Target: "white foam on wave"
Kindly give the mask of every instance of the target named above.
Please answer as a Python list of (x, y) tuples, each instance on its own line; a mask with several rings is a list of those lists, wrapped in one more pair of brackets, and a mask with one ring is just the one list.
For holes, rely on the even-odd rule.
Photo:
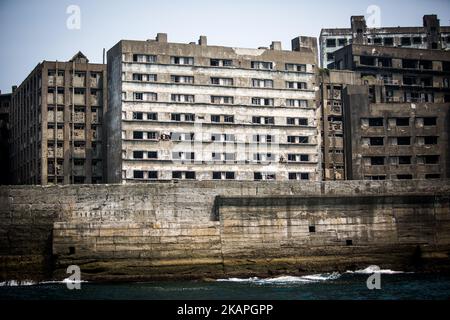
[(334, 273), (318, 274), (302, 276), (283, 276), (272, 278), (260, 278), (256, 277), (246, 278), (235, 278), (221, 279), (217, 279), (217, 281), (222, 282), (238, 282), (243, 283), (266, 284), (277, 284), (300, 283), (308, 283), (324, 281), (330, 280), (334, 280), (340, 277), (339, 273), (336, 272)]
[(362, 274), (371, 274), (375, 273), (386, 274), (397, 274), (406, 273), (403, 271), (396, 271), (388, 269), (380, 269), (379, 267), (375, 266), (370, 266), (366, 268), (361, 270), (350, 271), (350, 270), (345, 272), (347, 273)]
[(27, 286), (36, 285), (37, 283), (33, 281), (23, 280), (25, 281), (10, 280), (9, 281), (1, 282), (0, 281), (0, 286)]
[(4, 282), (0, 282), (0, 287), (3, 286), (29, 286), (43, 284), (65, 284), (69, 283), (73, 284), (80, 283), (85, 283), (89, 281), (79, 280), (74, 281), (68, 278), (67, 278), (60, 281), (54, 280), (56, 281), (46, 281), (38, 282), (26, 280), (22, 281), (18, 280), (9, 280)]

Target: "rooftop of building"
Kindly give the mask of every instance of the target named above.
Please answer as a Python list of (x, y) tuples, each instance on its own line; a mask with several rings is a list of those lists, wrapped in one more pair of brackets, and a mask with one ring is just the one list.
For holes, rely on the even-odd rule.
[(350, 44), (334, 52), (337, 57), (343, 52), (350, 52), (354, 55), (380, 56), (413, 59), (435, 60), (446, 61), (450, 61), (450, 55), (448, 51), (441, 50), (437, 49), (421, 49), (401, 47), (390, 47), (375, 45), (354, 44)]
[[(385, 27), (377, 27), (373, 28), (369, 27), (365, 30), (367, 34), (379, 34), (383, 33), (390, 34), (416, 33), (423, 33), (426, 26), (403, 26), (405, 27), (399, 26), (387, 26)], [(337, 35), (335, 36), (343, 35), (347, 35), (352, 33), (352, 29), (347, 27), (348, 28), (322, 28), (321, 31), (320, 36), (327, 35)], [(450, 33), (450, 26), (440, 26), (440, 32)], [(362, 20), (365, 24), (365, 20), (363, 16), (352, 16), (351, 21), (357, 17), (362, 18)], [(437, 15), (424, 15), (424, 18), (427, 17), (437, 18)]]

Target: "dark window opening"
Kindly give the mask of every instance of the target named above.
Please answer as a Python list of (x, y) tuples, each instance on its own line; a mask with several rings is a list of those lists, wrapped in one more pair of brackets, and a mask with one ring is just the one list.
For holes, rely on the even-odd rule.
[(309, 232), (312, 233), (316, 232), (315, 226), (313, 225), (311, 226), (309, 226)]
[(436, 136), (425, 136), (424, 139), (424, 144), (427, 145), (433, 145), (437, 144), (438, 137)]
[(75, 247), (72, 246), (68, 248), (69, 250), (69, 255), (71, 255), (75, 254)]
[(436, 124), (436, 122), (437, 118), (435, 117), (425, 117), (423, 118), (424, 124), (424, 126), (435, 126)]
[(369, 126), (372, 127), (376, 127), (383, 126), (383, 118), (369, 118)]
[(428, 156), (424, 156), (424, 160), (425, 164), (438, 164), (439, 162), (439, 155), (426, 155)]
[(409, 126), (409, 118), (396, 118), (396, 126)]
[(398, 159), (398, 163), (401, 164), (411, 164), (411, 156), (399, 156)]
[(384, 45), (387, 46), (392, 46), (393, 44), (393, 38), (389, 38), (391, 37), (387, 38), (384, 38)]
[(402, 37), (401, 40), (401, 45), (403, 46), (407, 46), (411, 45), (411, 38), (407, 37)]
[(370, 159), (371, 165), (384, 165), (384, 159), (385, 161), (384, 157), (371, 157)]
[(351, 239), (347, 239), (346, 241), (346, 245), (348, 246), (352, 246), (353, 244), (352, 240)]
[(382, 137), (371, 137), (370, 140), (370, 145), (375, 146), (379, 146), (384, 145), (384, 138)]
[(360, 64), (364, 65), (373, 66), (375, 65), (375, 58), (373, 57), (361, 56), (360, 59)]
[(397, 137), (397, 145), (410, 145), (410, 137)]
[(397, 179), (402, 180), (408, 180), (412, 179), (412, 175), (410, 174), (399, 174), (398, 176), (397, 174)]
[(425, 179), (440, 179), (440, 174), (426, 174), (425, 177)]
[(151, 179), (157, 179), (157, 171), (148, 171), (148, 178)]

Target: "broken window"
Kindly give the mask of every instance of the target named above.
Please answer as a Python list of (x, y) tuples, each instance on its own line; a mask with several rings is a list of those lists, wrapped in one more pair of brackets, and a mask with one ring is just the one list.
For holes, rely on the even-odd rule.
[(383, 157), (377, 156), (373, 156), (375, 157), (370, 157), (370, 164), (373, 165), (384, 165), (385, 158)]
[(407, 180), (412, 179), (412, 175), (410, 174), (398, 174), (397, 177), (397, 179), (402, 180)]
[(369, 140), (370, 145), (375, 146), (380, 146), (384, 145), (384, 138), (382, 137), (370, 137)]
[(401, 117), (403, 118), (397, 118), (395, 119), (396, 123), (396, 126), (409, 126), (409, 118), (405, 117)]
[(437, 121), (437, 118), (435, 117), (424, 117), (423, 120), (423, 125), (426, 126), (435, 126)]
[(336, 47), (336, 39), (327, 39), (326, 42), (326, 46), (330, 48), (331, 47)]
[(384, 125), (383, 120), (383, 118), (371, 118), (367, 119), (369, 120), (369, 126), (372, 127), (382, 127)]
[(426, 174), (425, 177), (425, 179), (440, 179), (440, 174)]
[(436, 136), (425, 136), (424, 139), (424, 144), (427, 145), (436, 145), (438, 140), (438, 137)]
[(411, 137), (398, 137), (396, 138), (397, 142), (397, 145), (410, 145), (410, 143)]
[(411, 164), (411, 156), (398, 156), (398, 164), (402, 165), (407, 164)]
[(409, 37), (401, 37), (401, 45), (404, 46), (410, 46), (411, 44), (411, 38)]
[(393, 46), (393, 38), (391, 37), (387, 37), (385, 38), (384, 39), (384, 45), (387, 46)]
[(143, 113), (141, 112), (133, 112), (133, 119), (136, 120), (142, 120), (143, 118)]

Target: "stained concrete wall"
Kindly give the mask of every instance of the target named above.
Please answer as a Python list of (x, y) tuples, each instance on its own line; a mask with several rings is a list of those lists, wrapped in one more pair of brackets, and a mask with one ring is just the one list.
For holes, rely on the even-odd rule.
[(1, 280), (14, 279), (61, 279), (67, 276), (64, 271), (68, 265), (76, 264), (81, 267), (83, 280), (133, 280), (179, 278), (194, 278), (286, 274), (295, 274), (363, 268), (370, 264), (397, 269), (448, 270), (449, 265), (450, 238), (449, 181), (359, 181), (294, 183), (290, 182), (190, 182), (125, 185), (32, 187), (0, 187), (0, 250)]

